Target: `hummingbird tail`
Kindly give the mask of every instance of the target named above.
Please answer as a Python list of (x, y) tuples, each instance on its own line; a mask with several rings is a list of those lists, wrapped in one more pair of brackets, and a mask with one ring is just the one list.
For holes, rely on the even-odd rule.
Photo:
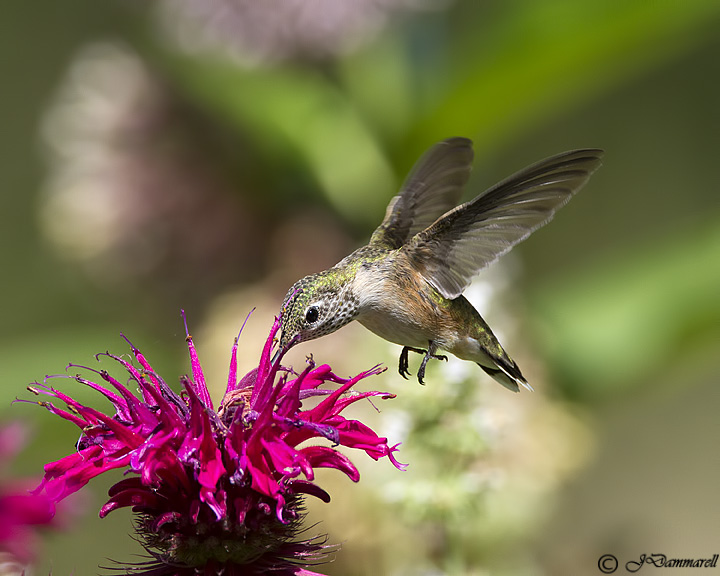
[(508, 389), (514, 392), (518, 392), (520, 384), (529, 391), (533, 391), (533, 389), (526, 380), (515, 363), (509, 364), (504, 366), (500, 363), (497, 364), (497, 368), (491, 368), (478, 363), (483, 370), (495, 380)]

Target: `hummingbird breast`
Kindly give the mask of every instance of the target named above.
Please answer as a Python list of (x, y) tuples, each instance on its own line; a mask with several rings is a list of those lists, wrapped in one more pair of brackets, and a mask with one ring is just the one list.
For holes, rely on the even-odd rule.
[[(359, 266), (354, 280), (353, 291), (359, 299), (358, 321), (377, 335), (391, 342), (405, 346), (426, 348), (430, 340), (435, 341), (439, 347), (448, 350), (458, 335), (458, 331), (463, 332), (463, 322), (453, 314), (456, 300), (445, 299), (413, 269), (397, 261), (396, 254), (391, 254), (382, 260), (364, 263)], [(472, 306), (467, 303), (475, 314)]]

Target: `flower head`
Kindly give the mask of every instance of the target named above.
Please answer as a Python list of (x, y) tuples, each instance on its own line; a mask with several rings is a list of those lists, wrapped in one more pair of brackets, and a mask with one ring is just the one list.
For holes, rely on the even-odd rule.
[(14, 482), (5, 478), (5, 468), (15, 455), (25, 444), (25, 429), (19, 422), (0, 426), (0, 461), (2, 465), (3, 481), (0, 485), (0, 573), (5, 574), (11, 573), (9, 563), (16, 564), (17, 572), (22, 572), (23, 565), (31, 561), (37, 548), (36, 527), (50, 525), (53, 520), (54, 512), (53, 502), (45, 494), (30, 494), (28, 482)]
[[(331, 496), (315, 482), (315, 468), (335, 468), (357, 482), (360, 473), (349, 459), (335, 448), (340, 445), (361, 450), (376, 460), (387, 456), (398, 469), (405, 468), (392, 455), (397, 449), (364, 424), (341, 415), (346, 406), (371, 396), (392, 397), (379, 391), (354, 393), (350, 390), (359, 380), (382, 371), (377, 366), (351, 379), (340, 378), (326, 365), (317, 366), (310, 358), (303, 372), (296, 374), (270, 359), (278, 324), (276, 320), (266, 342), (258, 367), (239, 380), (237, 373), (237, 338), (233, 344), (227, 387), (219, 409), (215, 411), (191, 335), (187, 335), (192, 375), (181, 378), (182, 393), (176, 394), (152, 368), (141, 352), (129, 342), (135, 362), (108, 353), (104, 354), (122, 365), (137, 393), (103, 370), (92, 370), (104, 385), (77, 375), (69, 377), (98, 391), (112, 403), (116, 413), (109, 415), (82, 404), (47, 383), (30, 386), (31, 391), (63, 401), (66, 410), (50, 402), (41, 402), (49, 411), (77, 425), (83, 431), (75, 452), (45, 467), (45, 475), (37, 491), (57, 501), (82, 488), (92, 478), (112, 469), (124, 469), (133, 474), (111, 487), (108, 500), (100, 511), (101, 518), (117, 508), (130, 507), (137, 513), (139, 534), (155, 561), (146, 574), (198, 574), (271, 573), (286, 574), (304, 573), (300, 567), (320, 561), (326, 548), (322, 539), (296, 540), (303, 515), (303, 495), (308, 494), (329, 502)], [(310, 439), (327, 439), (332, 445), (304, 445)], [(316, 405), (305, 409), (302, 401), (317, 397)]]

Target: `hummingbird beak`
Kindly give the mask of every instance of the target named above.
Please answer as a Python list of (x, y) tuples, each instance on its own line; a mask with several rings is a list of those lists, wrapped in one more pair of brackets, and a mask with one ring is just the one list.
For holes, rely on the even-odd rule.
[(278, 341), (278, 346), (272, 358), (271, 363), (274, 366), (284, 354), (292, 345), (292, 343), (286, 345), (286, 340), (285, 333), (281, 331)]
[(281, 349), (278, 349), (273, 356), (271, 360), (271, 364), (274, 365), (275, 365), (279, 358), (281, 354)]
[(278, 342), (278, 348), (272, 358), (271, 363), (273, 365), (294, 345), (299, 341), (299, 335), (294, 336), (289, 342), (285, 343), (285, 335), (282, 333)]

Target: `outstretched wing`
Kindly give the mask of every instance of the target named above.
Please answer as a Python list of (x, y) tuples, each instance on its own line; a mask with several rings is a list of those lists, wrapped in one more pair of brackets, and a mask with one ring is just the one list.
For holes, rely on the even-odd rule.
[(473, 158), (472, 142), (464, 138), (452, 138), (437, 143), (426, 152), (415, 165), (398, 194), (389, 203), (384, 220), (372, 235), (369, 245), (393, 249), (398, 248), (419, 232), (431, 224), (439, 217), (457, 205), (471, 170)]
[(546, 159), (523, 170), (496, 185), (472, 200), (459, 206), (437, 219), (432, 225), (413, 236), (402, 249), (416, 269), (446, 298), (456, 298), (461, 294), (475, 274), (550, 220), (556, 211), (565, 204), (586, 183), (590, 176), (601, 164), (602, 149), (583, 149), (563, 153)]

